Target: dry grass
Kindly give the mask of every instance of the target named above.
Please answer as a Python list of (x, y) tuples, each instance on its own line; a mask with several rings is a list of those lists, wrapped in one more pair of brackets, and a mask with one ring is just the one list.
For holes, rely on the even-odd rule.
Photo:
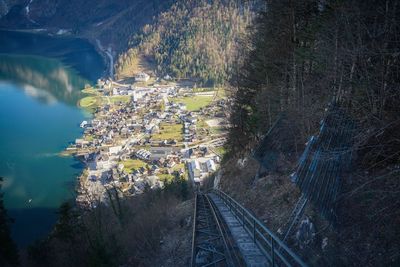
[[(300, 248), (295, 238), (297, 227), (287, 241), (288, 245), (297, 253), (311, 266), (399, 266), (400, 258), (398, 251), (400, 251), (400, 211), (399, 191), (400, 185), (398, 177), (399, 170), (393, 169), (391, 170), (382, 170), (378, 173), (353, 172), (352, 177), (345, 177), (341, 195), (338, 201), (338, 217), (337, 222), (334, 226), (320, 216), (318, 212), (310, 202), (307, 206), (304, 215), (308, 217), (314, 225), (316, 234), (311, 243), (304, 248)], [(255, 160), (250, 159), (243, 168), (238, 167), (237, 158), (228, 160), (224, 165), (223, 174), (220, 184), (221, 188), (249, 209), (273, 231), (279, 236), (278, 229), (283, 229), (300, 195), (298, 188), (290, 182), (289, 175), (295, 167), (296, 160), (287, 163), (287, 169), (279, 174), (271, 172), (267, 175), (256, 180), (254, 178), (259, 166)], [(327, 245), (322, 249), (323, 239), (327, 241)]]
[(89, 212), (80, 213), (78, 218), (70, 228), (65, 228), (70, 235), (68, 239), (52, 235), (36, 245), (24, 266), (58, 266), (62, 267), (73, 266), (79, 267), (92, 266), (188, 266), (190, 257), (190, 252), (192, 204), (191, 200), (184, 202), (174, 194), (155, 190), (127, 199), (118, 199), (113, 195), (108, 205), (101, 205)]
[(127, 159), (127, 160), (120, 162), (124, 165), (124, 169), (131, 173), (135, 170), (137, 170), (141, 168), (142, 167), (146, 167), (147, 163), (141, 160), (135, 159)]
[(185, 266), (189, 266), (190, 264), (191, 247), (192, 237), (191, 233), (192, 229), (193, 209), (193, 201), (186, 201), (186, 202), (179, 204), (176, 208), (175, 218), (171, 218), (172, 222), (173, 222), (172, 227), (165, 232), (163, 237), (158, 256), (152, 259), (148, 262), (148, 266), (162, 266), (166, 267)]
[[(222, 189), (229, 194), (248, 209), (279, 237), (284, 238), (280, 231), (285, 232), (291, 213), (296, 203), (300, 196), (300, 190), (290, 181), (289, 177), (291, 170), (295, 167), (294, 163), (286, 162), (287, 166), (279, 173), (271, 172), (257, 179), (254, 179), (260, 164), (254, 159), (248, 159), (244, 167), (239, 167), (237, 163), (238, 158), (228, 160), (224, 165), (223, 174), (220, 184)], [(304, 250), (295, 243), (293, 233), (287, 242), (289, 246), (305, 260), (311, 266), (327, 266), (325, 261), (320, 261), (328, 255), (323, 253), (320, 249), (322, 239), (317, 236), (311, 246)], [(326, 229), (326, 221), (321, 218), (315, 211), (310, 204), (304, 213), (313, 221), (317, 229)]]
[(290, 215), (290, 213), (300, 194), (298, 189), (291, 183), (287, 176), (284, 175), (272, 174), (259, 178), (256, 181), (254, 178), (259, 167), (257, 162), (253, 159), (249, 159), (243, 168), (240, 168), (237, 163), (237, 159), (233, 159), (224, 164), (230, 168), (223, 168), (223, 176), (221, 180), (221, 188), (249, 209), (271, 229), (276, 231), (286, 223)]
[(177, 140), (178, 142), (183, 141), (183, 126), (181, 123), (175, 124), (173, 124), (161, 123), (159, 127), (160, 132), (156, 134), (152, 135), (152, 139), (155, 140), (161, 140), (159, 141), (168, 140)]
[(211, 96), (204, 96), (200, 95), (198, 96), (185, 97), (181, 98), (171, 99), (173, 102), (182, 103), (186, 105), (188, 111), (197, 111), (209, 105), (210, 105), (213, 100), (213, 97)]

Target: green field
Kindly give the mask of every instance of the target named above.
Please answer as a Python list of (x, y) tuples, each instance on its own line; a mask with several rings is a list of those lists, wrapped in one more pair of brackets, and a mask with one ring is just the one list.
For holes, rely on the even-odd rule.
[(196, 87), (198, 88), (193, 88), (193, 92), (197, 93), (198, 92), (210, 92), (215, 91), (219, 88), (207, 87)]
[(164, 140), (172, 140), (183, 141), (183, 125), (179, 123), (180, 124), (171, 124), (161, 123), (159, 127), (160, 132), (158, 134), (154, 134), (152, 137), (153, 140), (163, 141)]
[(185, 169), (185, 164), (184, 163), (181, 163), (177, 164), (171, 168), (175, 171), (179, 171), (181, 169)]
[(102, 102), (100, 97), (92, 96), (82, 98), (79, 102), (79, 105), (84, 108), (93, 108), (98, 106), (101, 105)]
[(85, 89), (81, 90), (82, 93), (92, 95), (97, 95), (100, 93), (93, 87), (86, 87)]
[(220, 147), (215, 148), (213, 149), (217, 154), (218, 152), (219, 156), (223, 157), (226, 153), (227, 152), (225, 148), (222, 146)]
[(110, 97), (110, 99), (111, 103), (115, 104), (116, 103), (122, 102), (123, 103), (128, 103), (131, 99), (131, 97), (126, 95), (122, 96), (114, 96)]
[(85, 135), (84, 138), (86, 141), (93, 141), (94, 140), (94, 136), (90, 134), (89, 135)]
[(136, 159), (130, 159), (120, 162), (124, 165), (124, 169), (131, 173), (132, 172), (142, 167), (144, 167), (148, 164), (146, 162)]
[(211, 102), (212, 102), (213, 98), (212, 96), (204, 96), (198, 95), (200, 96), (195, 96), (187, 97), (172, 99), (172, 101), (178, 103), (182, 103), (186, 105), (188, 111), (197, 111), (204, 107), (208, 106)]
[(158, 174), (157, 176), (159, 177), (161, 181), (168, 183), (170, 182), (174, 179), (174, 175), (170, 174)]
[(79, 106), (83, 107), (84, 108), (93, 109), (101, 106), (107, 103), (111, 104), (124, 103), (126, 103), (125, 104), (129, 102), (131, 98), (130, 96), (114, 96), (110, 97), (92, 96), (88, 96), (83, 98), (79, 101)]
[(200, 129), (206, 129), (210, 128), (207, 123), (206, 123), (204, 119), (198, 119), (196, 125), (197, 128)]
[(216, 127), (210, 127), (210, 130), (211, 134), (219, 134), (223, 133), (227, 131), (224, 127), (218, 126)]

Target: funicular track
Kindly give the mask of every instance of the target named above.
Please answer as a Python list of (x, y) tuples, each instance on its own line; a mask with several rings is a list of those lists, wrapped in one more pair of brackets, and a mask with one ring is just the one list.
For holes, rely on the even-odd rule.
[(210, 191), (206, 194), (198, 192), (195, 199), (195, 207), (193, 225), (192, 258), (191, 266), (250, 266), (254, 267), (287, 266), (297, 266), (306, 267), (307, 265), (276, 236), (267, 228), (253, 215), (236, 201), (222, 191), (214, 189)]
[(224, 229), (220, 222), (216, 212), (207, 195), (202, 193), (197, 193), (195, 199), (195, 218), (193, 222), (192, 260), (191, 261), (191, 267), (222, 266), (236, 266), (233, 260), (234, 256), (232, 250), (229, 246), (224, 234)]

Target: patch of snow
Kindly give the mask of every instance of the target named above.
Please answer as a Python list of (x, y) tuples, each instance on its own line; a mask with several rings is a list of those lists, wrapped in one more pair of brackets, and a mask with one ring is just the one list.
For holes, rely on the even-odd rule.
[(104, 49), (104, 48), (101, 43), (100, 40), (96, 39), (96, 42), (99, 49), (104, 52), (109, 59), (109, 74), (112, 79), (114, 75), (113, 71), (114, 73), (113, 65), (114, 67), (114, 59), (112, 53), (112, 48), (110, 47), (107, 48), (109, 49)]
[(59, 29), (56, 34), (59, 35), (61, 35), (66, 34), (70, 32), (70, 30), (66, 29)]
[(8, 6), (7, 2), (3, 1), (0, 1), (0, 18), (8, 14), (9, 10), (9, 6)]
[(326, 236), (324, 239), (323, 237), (321, 248), (323, 250), (325, 250), (326, 246), (327, 248), (328, 243), (328, 239)]
[(33, 23), (37, 24), (37, 22), (30, 18), (30, 6), (34, 0), (30, 0), (26, 7), (25, 8), (26, 18), (27, 16), (28, 20), (32, 22)]

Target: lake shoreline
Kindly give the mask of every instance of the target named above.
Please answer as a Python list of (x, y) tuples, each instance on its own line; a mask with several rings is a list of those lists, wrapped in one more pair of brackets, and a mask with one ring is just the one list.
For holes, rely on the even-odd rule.
[(95, 39), (89, 36), (83, 35), (78, 35), (74, 34), (69, 31), (64, 32), (60, 34), (59, 32), (65, 29), (54, 28), (20, 29), (12, 29), (0, 28), (0, 31), (15, 32), (27, 33), (32, 34), (45, 36), (55, 38), (63, 38), (80, 39), (89, 42), (103, 59), (104, 63), (107, 67), (103, 72), (101, 76), (107, 78), (107, 77), (114, 78), (114, 63), (115, 59), (113, 54), (116, 53), (111, 48), (105, 49), (102, 45), (99, 39)]
[[(39, 238), (47, 235), (52, 229), (56, 220), (53, 212), (65, 201), (75, 200), (77, 181), (83, 170), (82, 161), (74, 157), (58, 154), (71, 142), (83, 135), (78, 123), (88, 118), (84, 109), (77, 107), (77, 103), (82, 97), (81, 90), (89, 83), (94, 84), (104, 73), (104, 61), (102, 56), (88, 40), (71, 36), (50, 36), (38, 33), (9, 31), (2, 31), (0, 38), (0, 91), (2, 95), (0, 111), (8, 116), (0, 116), (0, 126), (3, 130), (0, 141), (0, 175), (5, 177), (5, 206), (16, 214), (17, 219), (12, 227), (13, 235), (20, 247), (25, 247)], [(41, 211), (36, 215), (35, 210)], [(83, 72), (88, 77), (83, 77)]]
[[(46, 32), (27, 30), (10, 30), (0, 29), (0, 41), (3, 45), (0, 45), (0, 53), (5, 54), (13, 54), (42, 56), (43, 57), (57, 59), (66, 65), (78, 71), (78, 73), (94, 83), (101, 77), (105, 76), (109, 70), (109, 58), (97, 46), (96, 42), (91, 39), (84, 36), (69, 34), (51, 34)], [(85, 64), (81, 64), (82, 59), (80, 55), (83, 53), (90, 57)], [(88, 69), (86, 65), (91, 65), (95, 70)], [(91, 74), (94, 72), (99, 73), (95, 75)], [(18, 42), (20, 38), (23, 42)], [(44, 44), (44, 46), (37, 45), (39, 44)]]

